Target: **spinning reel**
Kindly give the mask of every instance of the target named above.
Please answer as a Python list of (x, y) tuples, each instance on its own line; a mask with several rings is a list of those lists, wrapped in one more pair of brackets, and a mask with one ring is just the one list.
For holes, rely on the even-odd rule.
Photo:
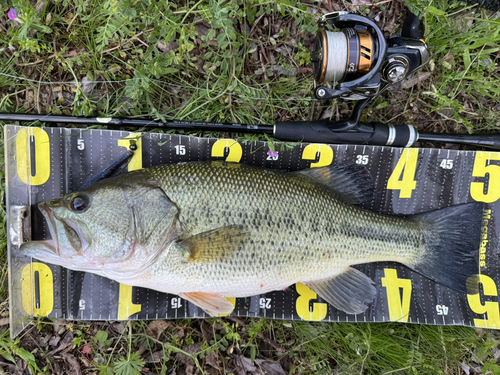
[(319, 22), (320, 28), (316, 36), (311, 57), (316, 87), (315, 92), (316, 98), (322, 100), (340, 97), (347, 100), (360, 100), (373, 99), (391, 85), (401, 81), (424, 65), (429, 62), (429, 55), (419, 30), (420, 19), (412, 14), (406, 19), (401, 36), (392, 36), (386, 39), (378, 26), (371, 20), (362, 16), (345, 12), (333, 12), (323, 16)]

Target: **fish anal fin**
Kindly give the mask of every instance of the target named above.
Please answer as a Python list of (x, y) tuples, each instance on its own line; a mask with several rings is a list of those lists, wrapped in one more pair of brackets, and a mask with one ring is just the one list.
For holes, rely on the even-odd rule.
[(376, 295), (376, 289), (373, 285), (373, 281), (366, 275), (354, 268), (348, 267), (341, 273), (330, 279), (315, 281), (304, 283), (324, 300), (336, 308), (349, 314), (357, 314), (362, 313), (368, 308), (367, 304), (372, 303)]
[(231, 256), (243, 246), (243, 242), (248, 238), (249, 234), (243, 226), (234, 225), (215, 229), (210, 231), (200, 233), (180, 241), (179, 245), (186, 250), (187, 260), (190, 262), (212, 262), (219, 261), (225, 257)]
[(228, 314), (232, 312), (235, 306), (224, 297), (218, 294), (210, 293), (196, 292), (180, 293), (179, 295), (180, 297), (188, 301), (201, 308), (206, 312), (212, 316), (217, 316), (221, 314)]

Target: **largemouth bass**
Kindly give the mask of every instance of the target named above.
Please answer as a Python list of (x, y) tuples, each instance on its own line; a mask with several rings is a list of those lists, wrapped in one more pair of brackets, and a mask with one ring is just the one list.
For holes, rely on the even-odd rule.
[(72, 269), (101, 275), (125, 284), (176, 294), (200, 307), (211, 315), (229, 313), (234, 307), (225, 297), (244, 297), (285, 289), (295, 283), (303, 283), (336, 308), (350, 314), (362, 313), (375, 298), (376, 290), (370, 277), (350, 266), (369, 262), (388, 261), (399, 262), (445, 286), (462, 292), (477, 293), (466, 279), (479, 273), (478, 253), (482, 204), (476, 203), (463, 204), (407, 218), (385, 216), (355, 206), (371, 197), (372, 181), (366, 170), (358, 165), (338, 165), (295, 172), (274, 171), (237, 164), (214, 162), (195, 162), (160, 166), (136, 171), (100, 181), (87, 188), (41, 204), (39, 208), (47, 220), (52, 240), (26, 242), (20, 247), (23, 253), (38, 259)]

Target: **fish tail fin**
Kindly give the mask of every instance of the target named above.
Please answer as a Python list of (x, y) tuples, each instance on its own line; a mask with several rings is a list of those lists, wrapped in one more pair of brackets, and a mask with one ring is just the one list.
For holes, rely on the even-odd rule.
[(424, 251), (415, 264), (410, 265), (414, 270), (443, 285), (462, 293), (474, 294), (478, 293), (478, 286), (477, 279), (480, 272), (479, 261), (479, 249), (481, 234), (481, 226), (483, 215), (483, 203), (467, 203), (413, 216), (413, 220), (418, 221), (424, 229)]

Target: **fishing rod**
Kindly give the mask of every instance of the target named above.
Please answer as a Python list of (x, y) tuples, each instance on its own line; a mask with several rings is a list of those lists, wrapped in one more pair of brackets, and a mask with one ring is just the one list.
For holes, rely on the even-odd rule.
[[(324, 121), (278, 122), (273, 125), (255, 125), (178, 121), (168, 121), (164, 122), (142, 119), (83, 117), (4, 113), (0, 115), (0, 121), (11, 121), (53, 123), (86, 125), (104, 125), (114, 127), (126, 127), (193, 130), (242, 133), (270, 134), (281, 141), (344, 144), (379, 145), (383, 146), (406, 147), (413, 145), (416, 141), (441, 142), (463, 144), (500, 150), (500, 134), (480, 134), (476, 135), (456, 134), (419, 133), (410, 125), (395, 125), (379, 123), (369, 123), (359, 122), (354, 119), (343, 121)], [(354, 113), (360, 113), (360, 104)], [(352, 123), (356, 124), (355, 128), (351, 127)]]
[(111, 127), (155, 128), (244, 133), (269, 134), (281, 141), (341, 144), (351, 144), (408, 147), (419, 141), (455, 143), (483, 147), (500, 150), (500, 134), (481, 134), (477, 135), (457, 134), (418, 133), (413, 126), (360, 122), (362, 111), (377, 97), (394, 84), (400, 82), (429, 62), (429, 56), (426, 45), (420, 32), (420, 21), (418, 17), (410, 13), (404, 23), (401, 34), (385, 38), (383, 33), (373, 20), (366, 17), (346, 12), (332, 12), (324, 15), (319, 22), (319, 28), (311, 55), (315, 85), (314, 94), (318, 100), (339, 98), (356, 102), (349, 118), (338, 121), (320, 121), (278, 122), (273, 125), (236, 124), (182, 121), (157, 121), (146, 119), (109, 118), (19, 114), (0, 114), (0, 120), (87, 125), (104, 125)]

